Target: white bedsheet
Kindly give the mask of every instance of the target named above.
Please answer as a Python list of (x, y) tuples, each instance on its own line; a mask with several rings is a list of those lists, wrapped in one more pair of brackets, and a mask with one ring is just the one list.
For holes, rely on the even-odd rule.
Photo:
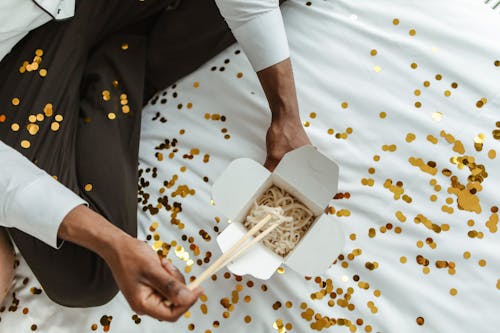
[[(101, 316), (113, 316), (109, 332), (307, 332), (336, 323), (325, 332), (497, 332), (500, 325), (500, 264), (497, 259), (500, 248), (498, 232), (486, 221), (498, 219), (491, 211), (492, 206), (499, 206), (500, 164), (492, 151), (500, 154), (500, 143), (492, 135), (500, 119), (500, 67), (494, 63), (500, 59), (500, 19), (496, 13), (479, 2), (470, 0), (368, 1), (307, 1), (290, 0), (283, 7), (292, 53), (302, 118), (314, 145), (341, 165), (340, 192), (351, 196), (331, 201), (347, 237), (343, 261), (338, 260), (324, 276), (305, 279), (286, 268), (267, 282), (245, 277), (240, 282), (219, 272), (216, 280), (205, 283), (207, 300), (196, 304), (188, 315), (175, 324), (163, 323), (143, 317), (137, 325), (122, 295), (103, 307), (91, 309), (67, 309), (50, 302), (44, 294), (32, 295), (29, 288), (39, 286), (22, 259), (13, 288), (19, 303), (16, 312), (8, 312), (12, 296), (4, 304), (7, 308), (0, 316), (0, 333), (30, 332), (34, 323), (38, 332), (92, 332), (93, 323), (102, 333)], [(160, 95), (155, 105), (148, 105), (144, 111), (140, 163), (150, 203), (156, 206), (158, 198), (167, 195), (171, 204), (176, 201), (183, 205), (177, 217), (185, 227), (181, 230), (170, 223), (172, 215), (164, 209), (154, 216), (139, 207), (140, 238), (145, 239), (153, 223), (158, 222), (159, 245), (174, 241), (185, 250), (171, 248), (168, 255), (180, 269), (195, 260), (188, 277), (200, 274), (209, 264), (196, 265), (197, 259), (204, 259), (208, 250), (214, 259), (220, 255), (215, 240), (215, 226), (222, 230), (228, 222), (210, 203), (210, 185), (231, 160), (245, 156), (261, 161), (265, 158), (264, 135), (270, 120), (265, 99), (250, 65), (243, 54), (235, 54), (236, 44)], [(481, 213), (458, 209), (456, 195), (447, 192), (451, 185), (450, 178), (441, 173), (447, 167), (465, 186), (470, 172), (467, 166), (459, 169), (453, 158), (464, 155), (471, 156), (488, 172), (477, 195)], [(438, 173), (434, 176), (409, 163), (411, 158), (436, 162)], [(420, 214), (440, 226), (449, 224), (449, 230), (438, 233), (413, 220)], [(169, 158), (170, 149), (155, 150), (164, 140), (177, 138), (178, 152)], [(463, 143), (465, 154), (453, 151), (454, 145), (440, 135), (444, 131)], [(196, 192), (183, 198), (172, 194), (181, 184)], [(404, 191), (397, 200), (392, 193), (388, 179), (395, 185), (401, 180)], [(159, 189), (176, 174), (176, 184), (160, 195)], [(454, 262), (454, 269), (436, 267), (436, 260)], [(429, 260), (429, 273), (416, 261), (419, 255)], [(207, 114), (225, 115), (226, 121), (206, 119)], [(190, 247), (189, 236), (200, 251), (198, 257)], [(463, 205), (469, 210), (478, 208), (469, 202)], [(346, 138), (336, 138), (336, 134), (350, 132)], [(394, 228), (382, 232), (388, 222)], [(417, 325), (417, 317), (423, 317), (423, 325)], [(370, 228), (375, 228), (376, 236), (370, 237)], [(329, 289), (325, 295), (317, 294), (323, 288)], [(157, 167), (156, 175), (145, 171)], [(347, 292), (349, 301), (339, 301)], [(203, 161), (205, 153), (210, 155), (208, 163)]]

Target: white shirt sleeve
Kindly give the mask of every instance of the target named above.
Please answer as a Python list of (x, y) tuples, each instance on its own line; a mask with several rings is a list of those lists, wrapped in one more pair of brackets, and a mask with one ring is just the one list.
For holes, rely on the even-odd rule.
[(275, 64), (289, 57), (289, 50), (288, 43), (278, 0), (215, 0), (221, 12), (237, 40), (250, 61), (255, 71), (259, 71)]
[(0, 226), (16, 228), (46, 243), (54, 248), (58, 248), (57, 235), (59, 227), (63, 219), (74, 207), (87, 203), (73, 192), (64, 186), (44, 171), (39, 168), (18, 152), (0, 141)]

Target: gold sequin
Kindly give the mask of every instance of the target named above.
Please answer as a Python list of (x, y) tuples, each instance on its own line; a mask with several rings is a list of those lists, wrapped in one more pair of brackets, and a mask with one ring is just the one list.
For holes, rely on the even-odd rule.
[(30, 148), (31, 144), (28, 140), (22, 140), (20, 145), (21, 145), (22, 148), (26, 149)]
[(60, 124), (57, 122), (52, 122), (51, 125), (51, 130), (54, 131), (58, 131), (60, 127)]

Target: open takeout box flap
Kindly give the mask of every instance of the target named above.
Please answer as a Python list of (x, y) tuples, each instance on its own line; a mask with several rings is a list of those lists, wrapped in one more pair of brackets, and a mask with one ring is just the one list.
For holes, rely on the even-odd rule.
[(309, 206), (312, 202), (316, 207), (316, 215), (319, 213), (318, 209), (324, 209), (337, 191), (338, 187), (339, 167), (336, 163), (321, 153), (315, 147), (307, 145), (286, 153), (273, 173), (273, 176), (285, 180), (290, 186), (290, 193), (295, 196), (298, 196), (297, 190), (301, 192), (299, 198), (305, 198), (304, 203)]
[[(270, 278), (281, 264), (282, 263), (282, 259), (263, 246), (254, 246), (228, 265), (228, 269), (235, 274), (240, 275), (249, 274), (259, 279), (266, 280)], [(241, 223), (231, 223), (217, 238), (217, 242), (223, 253), (227, 252), (238, 240), (246, 234), (247, 230)]]
[(333, 216), (324, 214), (319, 217), (319, 218), (304, 236), (299, 243), (286, 258), (285, 264), (295, 271), (303, 275), (318, 275), (324, 273), (343, 249), (345, 241), (343, 232), (339, 222)]
[(271, 174), (267, 169), (255, 161), (247, 158), (241, 158), (233, 161), (216, 180), (212, 187), (212, 197), (217, 208), (230, 219), (235, 220), (242, 214), (246, 214), (248, 210), (253, 202), (252, 197), (256, 195), (269, 178)]

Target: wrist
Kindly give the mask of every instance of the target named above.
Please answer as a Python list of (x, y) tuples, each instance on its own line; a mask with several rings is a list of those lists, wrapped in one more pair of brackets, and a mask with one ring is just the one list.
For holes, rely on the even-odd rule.
[(118, 245), (122, 240), (130, 236), (109, 222), (102, 216), (85, 206), (78, 206), (68, 213), (61, 224), (59, 229), (58, 236), (63, 239), (74, 243), (84, 247), (96, 253), (106, 260), (115, 254)]

